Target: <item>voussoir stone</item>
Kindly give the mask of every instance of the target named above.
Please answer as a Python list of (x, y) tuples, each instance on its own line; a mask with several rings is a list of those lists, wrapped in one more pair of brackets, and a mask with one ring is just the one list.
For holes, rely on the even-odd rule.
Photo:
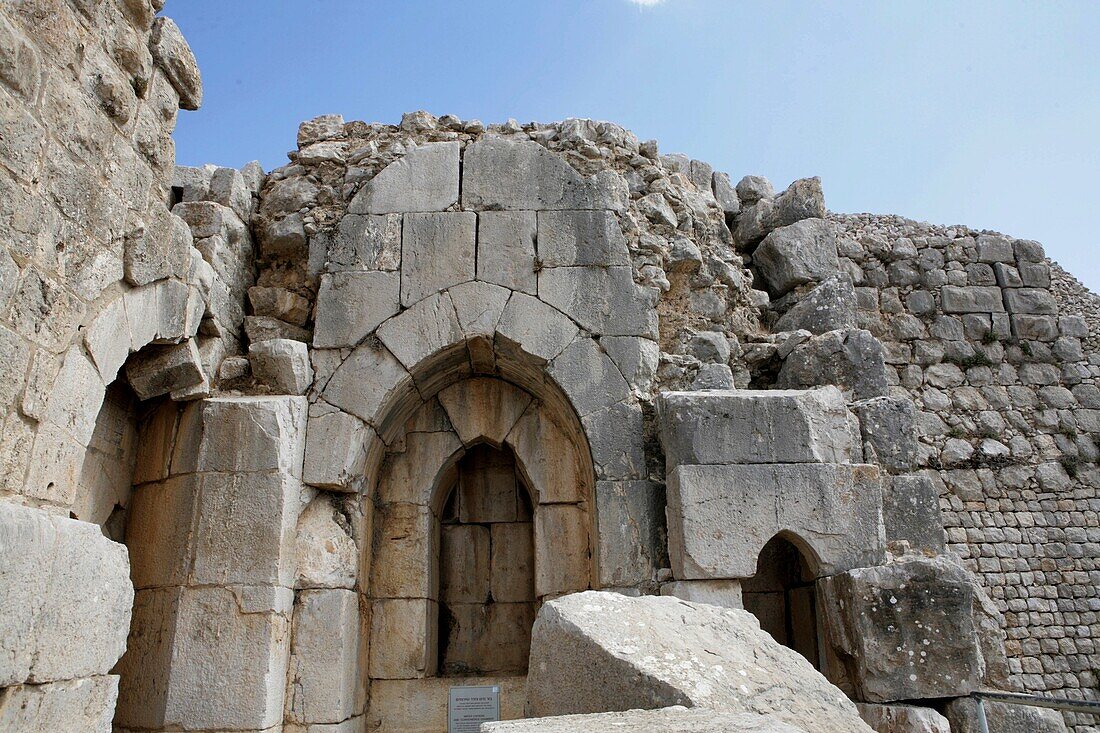
[(460, 144), (456, 142), (436, 142), (417, 147), (387, 166), (365, 185), (350, 203), (348, 211), (352, 214), (380, 214), (443, 211), (458, 201)]
[(400, 296), (401, 278), (398, 272), (339, 272), (323, 275), (317, 296), (313, 342), (315, 348), (354, 347), (382, 323), (400, 310)]
[(770, 716), (813, 733), (869, 733), (853, 704), (797, 653), (775, 642), (748, 612), (657, 596), (628, 597), (613, 593), (589, 591), (549, 601), (540, 609), (533, 631), (525, 713), (531, 717), (652, 709), (678, 705), (731, 713), (754, 713)]
[(667, 464), (670, 469), (686, 464), (801, 463), (851, 463), (853, 458), (853, 418), (839, 389), (832, 386), (809, 390), (722, 390), (699, 392), (664, 392), (658, 398), (658, 421)]

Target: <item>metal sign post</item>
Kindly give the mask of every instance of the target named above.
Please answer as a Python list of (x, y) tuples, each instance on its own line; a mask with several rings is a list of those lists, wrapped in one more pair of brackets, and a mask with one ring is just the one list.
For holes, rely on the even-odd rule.
[(500, 721), (500, 686), (452, 686), (449, 691), (448, 710), (448, 733), (478, 733), (481, 723)]

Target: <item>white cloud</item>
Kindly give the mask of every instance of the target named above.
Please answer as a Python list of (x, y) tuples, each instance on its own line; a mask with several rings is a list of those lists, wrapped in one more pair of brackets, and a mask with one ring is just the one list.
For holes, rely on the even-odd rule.
[(662, 3), (666, 0), (630, 0), (628, 1), (640, 6), (654, 6)]

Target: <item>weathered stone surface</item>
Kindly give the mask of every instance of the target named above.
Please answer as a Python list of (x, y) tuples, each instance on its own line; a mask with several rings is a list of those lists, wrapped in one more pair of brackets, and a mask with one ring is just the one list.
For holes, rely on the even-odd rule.
[(468, 446), (486, 440), (495, 445), (501, 445), (516, 423), (532, 401), (531, 395), (503, 380), (487, 378), (475, 378), (457, 383), (441, 391), (438, 398), (460, 439)]
[(350, 590), (306, 590), (298, 593), (294, 609), (292, 640), (290, 652), (286, 717), (290, 722), (336, 724), (362, 711), (365, 686), (359, 678), (358, 667), (360, 644), (359, 596)]
[(357, 545), (351, 534), (351, 526), (342, 506), (330, 495), (320, 494), (309, 503), (298, 518), (296, 530), (296, 588), (353, 588), (358, 574), (359, 553)]
[(354, 347), (382, 323), (400, 310), (400, 298), (401, 278), (398, 273), (378, 272), (342, 272), (323, 275), (317, 297), (316, 316), (313, 344), (316, 348)]
[(107, 674), (124, 651), (133, 597), (126, 548), (107, 539), (96, 525), (51, 515), (37, 509), (0, 502), (0, 687), (26, 682), (39, 683)]
[(434, 676), (437, 663), (434, 652), (436, 646), (438, 606), (434, 601), (423, 599), (385, 599), (372, 602), (371, 640), (388, 639), (388, 643), (372, 643), (370, 647), (369, 664), (369, 676), (373, 679), (415, 679)]
[(181, 728), (185, 730), (265, 730), (282, 722), (290, 631), (289, 622), (294, 593), (287, 588), (239, 587), (172, 588), (141, 591), (135, 609), (135, 622), (119, 672), (122, 678), (115, 723), (124, 728)]
[(616, 186), (608, 177), (585, 180), (562, 159), (535, 142), (486, 137), (468, 146), (464, 152), (463, 168), (462, 205), (466, 208), (497, 210), (615, 209), (624, 206), (625, 185)]
[(947, 556), (907, 555), (885, 566), (861, 568), (823, 579), (820, 588), (827, 638), (836, 660), (827, 675), (834, 680), (847, 679), (860, 699), (874, 703), (960, 696), (982, 687), (991, 678), (1003, 677), (1005, 660), (999, 623), (991, 625), (1000, 639), (990, 640), (984, 628), (990, 626), (988, 619), (999, 615), (975, 580), (961, 565)]
[(850, 463), (861, 454), (853, 446), (853, 419), (838, 388), (832, 386), (806, 390), (733, 390), (698, 392), (664, 392), (658, 399), (658, 413), (661, 439), (669, 469), (686, 464), (798, 463)]
[(419, 433), (411, 432), (405, 436), (403, 450), (395, 449), (389, 453), (378, 483), (378, 495), (383, 503), (398, 502), (428, 506), (432, 503), (432, 493), (434, 479), (446, 462), (463, 450), (462, 443), (452, 430)]
[(913, 470), (916, 466), (918, 452), (915, 405), (910, 399), (891, 397), (878, 397), (852, 404), (852, 409), (858, 417), (863, 441), (873, 447), (876, 461), (890, 471), (903, 472)]
[(575, 266), (591, 266), (604, 267), (630, 264), (630, 257), (626, 242), (615, 215), (608, 211), (546, 211), (538, 213), (538, 244), (539, 258), (543, 267)]
[(582, 501), (583, 469), (578, 448), (570, 436), (550, 415), (549, 410), (544, 408), (526, 410), (506, 437), (505, 442), (514, 452), (520, 462), (520, 468), (528, 485), (535, 493), (538, 503), (573, 503)]
[(579, 329), (569, 318), (560, 311), (537, 298), (520, 293), (514, 293), (508, 301), (500, 317), (497, 327), (498, 336), (528, 354), (544, 361), (550, 361), (559, 355), (577, 336)]
[(306, 420), (306, 402), (304, 397), (240, 397), (229, 396), (206, 399), (202, 405), (202, 431), (200, 443), (190, 465), (177, 468), (182, 472), (189, 471), (232, 473), (276, 471), (297, 477), (301, 476)]
[(269, 316), (299, 326), (304, 326), (310, 317), (311, 305), (309, 300), (289, 290), (279, 287), (271, 287), (255, 286), (248, 289), (248, 295), (254, 314), (261, 316)]
[(597, 334), (657, 337), (657, 317), (654, 308), (657, 291), (638, 287), (633, 280), (633, 268), (629, 266), (550, 267), (540, 270), (538, 277), (539, 297), (575, 320), (585, 328)]
[(414, 598), (429, 599), (434, 597), (433, 569), (436, 565), (435, 554), (438, 550), (433, 540), (435, 518), (429, 506), (401, 503), (388, 503), (376, 517), (376, 538), (370, 580), (371, 595), (375, 598)]
[(600, 349), (594, 340), (587, 338), (578, 338), (552, 360), (548, 372), (570, 399), (574, 408), (582, 418), (589, 414), (626, 400), (629, 395), (629, 386), (610, 358)]
[(52, 731), (79, 731), (83, 733), (110, 733), (118, 689), (119, 677), (111, 675), (44, 684), (15, 686), (0, 690), (0, 729), (13, 733), (46, 733)]
[(807, 219), (775, 230), (766, 237), (753, 254), (753, 261), (772, 291), (777, 294), (782, 294), (803, 283), (823, 280), (837, 272), (839, 268), (836, 244), (836, 225), (823, 219)]
[(858, 326), (856, 293), (850, 279), (843, 275), (836, 275), (827, 279), (807, 294), (778, 319), (774, 327), (774, 331), (785, 331), (806, 330), (814, 334), (819, 334), (838, 329), (852, 329)]
[(531, 662), (528, 678), (526, 712), (530, 717), (616, 711), (683, 705), (725, 712), (766, 714), (804, 728), (809, 733), (869, 732), (853, 705), (795, 652), (780, 645), (759, 628), (757, 620), (747, 612), (656, 596), (630, 598), (612, 593), (585, 592), (547, 602), (542, 607), (533, 629)]
[(881, 562), (884, 552), (880, 480), (876, 467), (863, 465), (761, 464), (753, 465), (680, 465), (667, 475), (669, 554), (676, 579), (745, 578), (755, 575), (759, 552), (771, 538), (783, 530), (797, 536), (811, 551), (816, 575)]
[[(514, 603), (530, 602), (536, 596), (533, 585), (534, 571), (534, 550), (532, 524), (525, 522), (492, 524), (490, 532), (491, 548), (490, 547), (489, 589), (495, 602)], [(529, 647), (529, 641), (523, 645)]]
[(349, 214), (378, 214), (443, 211), (459, 200), (459, 165), (460, 147), (458, 142), (428, 143), (413, 149), (381, 171), (362, 188), (349, 205)]
[[(986, 700), (984, 704), (988, 731), (999, 733), (1066, 733), (1067, 729), (1062, 715), (1056, 710), (1009, 704)], [(946, 707), (946, 715), (950, 723), (950, 733), (981, 733), (977, 716), (977, 702), (971, 698), (961, 698), (951, 701)]]
[(475, 247), (477, 217), (473, 212), (412, 213), (405, 216), (402, 249), (401, 304), (408, 306), (443, 289), (476, 278)]
[(1038, 288), (1010, 288), (1003, 291), (1005, 305), (1008, 312), (1013, 313), (1058, 315), (1058, 306), (1056, 300), (1049, 290)]
[(253, 343), (274, 339), (290, 339), (306, 343), (310, 343), (314, 337), (312, 331), (272, 317), (262, 316), (247, 316), (244, 320), (245, 333), (249, 341)]
[[(483, 604), (491, 597), (497, 601), (505, 600), (490, 596), (490, 527), (473, 524), (444, 525), (441, 529), (440, 562), (440, 594), (448, 603), (461, 604)], [(514, 523), (493, 524), (493, 528), (514, 526)]]
[(374, 436), (360, 419), (342, 412), (335, 411), (321, 415), (311, 415), (308, 420), (303, 473), (303, 482), (319, 487), (341, 491), (355, 491), (357, 481), (362, 478), (366, 464), (368, 441)]
[(665, 566), (665, 500), (663, 488), (655, 482), (644, 480), (625, 481), (599, 481), (596, 486), (596, 497), (599, 581), (602, 587), (625, 587), (638, 585), (652, 580), (658, 569)]
[(883, 492), (883, 515), (887, 542), (902, 540), (909, 542), (911, 548), (939, 554), (945, 551), (943, 521), (939, 501), (939, 492), (931, 479), (923, 475), (894, 476)]
[(640, 478), (646, 476), (646, 464), (644, 451), (645, 429), (642, 409), (639, 404), (624, 401), (612, 405), (607, 408), (590, 413), (581, 419), (587, 435), (596, 474), (599, 479), (616, 480)]
[(716, 580), (679, 580), (661, 584), (661, 596), (672, 596), (687, 601), (737, 609), (743, 609), (741, 581), (732, 579), (720, 579)]
[(324, 241), (326, 246), (324, 267), (330, 272), (371, 270), (386, 271), (396, 271), (401, 266), (401, 216), (397, 214), (372, 216), (348, 214), (342, 218), (334, 235)]
[(733, 713), (672, 706), (656, 710), (639, 710), (533, 718), (509, 722), (487, 723), (482, 725), (482, 733), (616, 733), (626, 730), (642, 733), (772, 733), (805, 733), (805, 729), (782, 721), (773, 716), (750, 713)]
[(535, 245), (537, 228), (536, 212), (530, 211), (506, 212), (486, 211), (478, 216), (477, 280), (496, 284), (513, 290), (535, 295), (537, 290), (537, 283)]
[(154, 20), (150, 42), (150, 46), (155, 62), (165, 73), (180, 97), (179, 104), (181, 109), (196, 110), (201, 106), (203, 97), (202, 81), (199, 69), (192, 51), (174, 21), (164, 16)]
[(539, 598), (584, 590), (590, 586), (590, 549), (588, 528), (590, 523), (587, 513), (578, 505), (561, 504), (557, 505), (541, 505), (535, 515), (535, 593)]
[(860, 715), (876, 733), (952, 733), (947, 718), (931, 708), (908, 705), (885, 705), (865, 703), (856, 703)]
[(249, 348), (249, 358), (252, 374), (261, 382), (267, 385), (280, 394), (303, 395), (313, 382), (313, 371), (310, 363), (307, 345), (299, 341), (286, 339), (272, 339), (253, 344)]
[(203, 381), (204, 375), (197, 343), (194, 339), (190, 339), (181, 344), (162, 346), (152, 346), (129, 360), (126, 365), (126, 373), (129, 382), (140, 399), (147, 399), (173, 391), (193, 386)]
[(888, 388), (882, 343), (866, 330), (837, 330), (813, 337), (797, 347), (785, 360), (777, 379), (777, 386), (783, 388), (803, 388), (827, 384), (835, 384), (858, 400), (885, 395)]
[(412, 387), (412, 381), (408, 372), (389, 350), (380, 344), (375, 344), (368, 341), (360, 346), (340, 364), (326, 386), (323, 394), (326, 401), (346, 411), (375, 426), (382, 418), (378, 411), (401, 391)]

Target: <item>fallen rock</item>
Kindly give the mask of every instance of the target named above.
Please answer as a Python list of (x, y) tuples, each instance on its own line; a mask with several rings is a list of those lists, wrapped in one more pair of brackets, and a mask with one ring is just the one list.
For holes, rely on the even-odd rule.
[(858, 400), (885, 395), (888, 390), (884, 352), (881, 342), (867, 330), (836, 330), (811, 338), (796, 348), (785, 360), (777, 378), (776, 386), (782, 388), (803, 388), (825, 384), (835, 384)]
[(620, 733), (625, 730), (634, 733), (805, 733), (805, 729), (780, 721), (777, 717), (747, 713), (726, 713), (703, 709), (690, 709), (679, 705), (656, 710), (641, 710), (535, 718), (482, 724), (481, 733)]
[(775, 332), (805, 330), (815, 334), (822, 334), (831, 330), (856, 328), (858, 324), (856, 292), (849, 278), (844, 275), (837, 275), (827, 279), (807, 294), (778, 319), (774, 328)]
[(778, 644), (760, 628), (757, 619), (748, 612), (654, 596), (631, 598), (613, 593), (589, 591), (559, 598), (543, 605), (534, 624), (527, 688), (526, 714), (533, 717), (657, 708), (679, 705), (708, 708), (719, 712), (764, 714), (803, 728), (807, 733), (869, 733), (851, 702), (794, 651)]
[(782, 295), (798, 285), (808, 282), (820, 281), (836, 273), (839, 269), (836, 241), (836, 225), (824, 219), (812, 218), (796, 222), (776, 229), (767, 235), (753, 254), (753, 262), (774, 295)]

